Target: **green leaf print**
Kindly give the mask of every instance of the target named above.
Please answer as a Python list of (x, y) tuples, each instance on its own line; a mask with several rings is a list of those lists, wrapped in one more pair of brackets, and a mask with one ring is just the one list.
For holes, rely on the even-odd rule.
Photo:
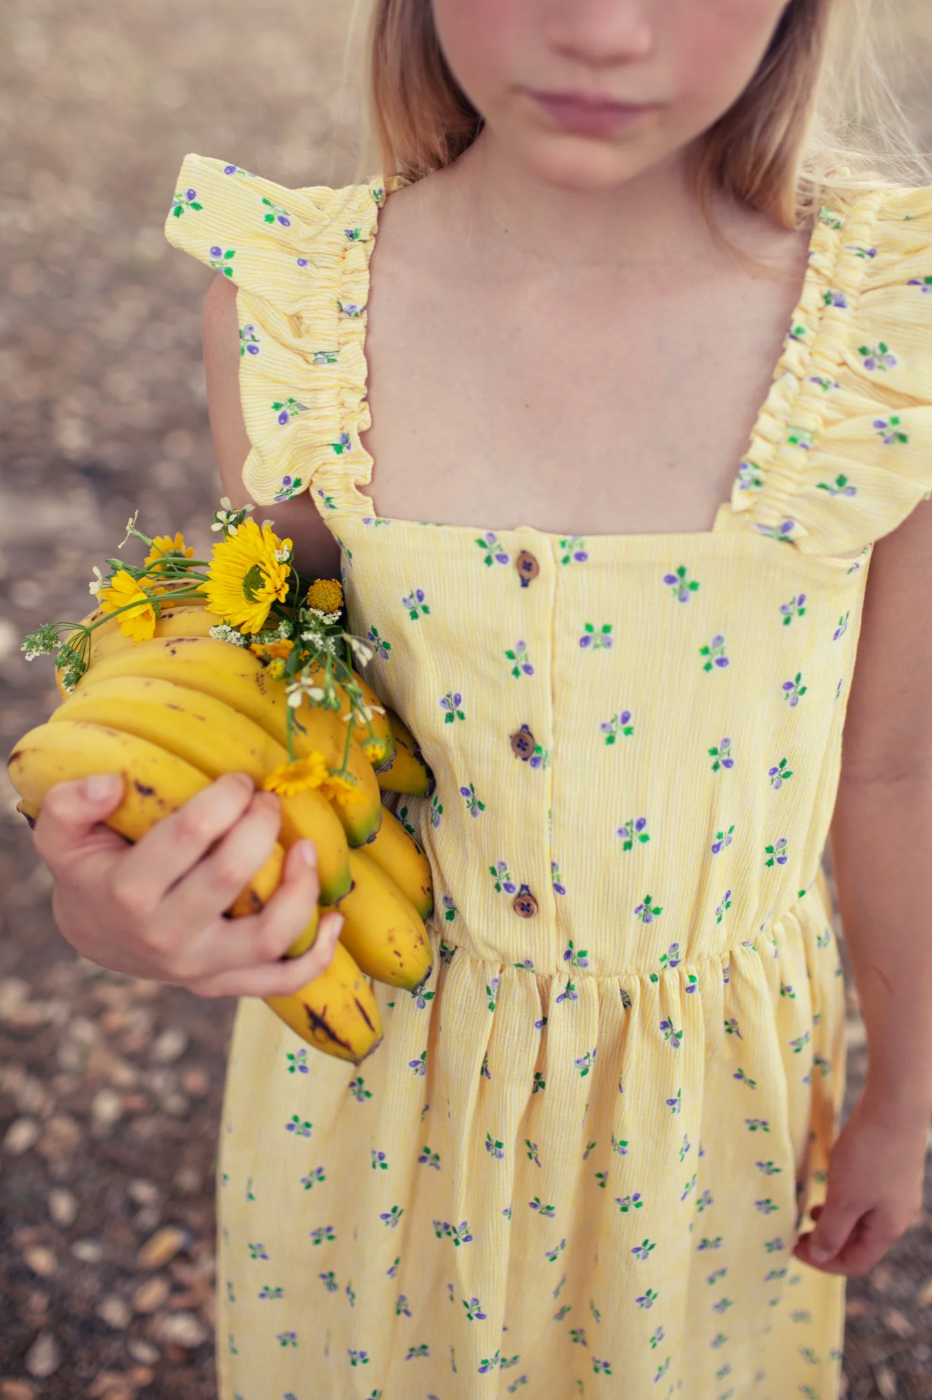
[(361, 1103), (373, 1096), (371, 1091), (364, 1088), (364, 1078), (360, 1075), (349, 1082), (348, 1089), (350, 1094), (356, 1098), (357, 1102)]
[(408, 595), (403, 596), (401, 600), (402, 604), (408, 611), (408, 616), (412, 621), (418, 620), (421, 615), (426, 615), (430, 614), (430, 608), (426, 603), (424, 590), (415, 587)]

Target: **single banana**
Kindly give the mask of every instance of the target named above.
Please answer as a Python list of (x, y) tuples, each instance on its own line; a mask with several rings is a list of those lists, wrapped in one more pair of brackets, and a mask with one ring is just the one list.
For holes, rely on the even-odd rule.
[[(207, 637), (166, 639), (138, 643), (103, 658), (95, 669), (95, 679), (132, 675), (167, 679), (222, 700), (257, 723), (283, 746), (287, 743), (287, 707), (285, 683), (269, 677), (267, 669), (248, 649)], [(356, 738), (351, 738), (347, 769), (357, 785), (350, 802), (335, 800), (333, 804), (351, 847), (363, 844), (379, 827), (382, 812), (381, 791), (375, 775)], [(342, 767), (347, 726), (332, 712), (304, 703), (295, 713), (298, 723), (293, 732), (294, 748), (299, 757), (319, 751), (330, 769)], [(80, 681), (75, 693), (91, 681), (89, 675)]]
[(349, 857), (354, 884), (349, 893), (340, 901), (340, 911), (345, 918), (339, 939), (363, 972), (381, 982), (411, 990), (424, 979), (433, 964), (433, 951), (422, 920), (411, 901), (379, 865), (361, 850), (350, 850)]
[[(118, 772), (124, 779), (124, 795), (120, 804), (104, 823), (132, 842), (137, 841), (156, 823), (178, 809), (209, 784), (207, 778), (194, 767), (157, 745), (113, 728), (93, 724), (61, 721), (36, 727), (21, 738), (10, 755), (8, 765), (11, 781), (22, 799), (27, 815), (34, 821), (50, 788), (59, 782), (79, 780), (98, 773)], [(255, 912), (277, 886), (281, 874), (282, 848), (278, 846), (235, 903), (245, 902), (237, 912)]]
[(434, 904), (430, 866), (422, 846), (390, 809), (385, 808), (380, 828), (373, 838), (359, 849), (372, 860), (389, 876), (408, 898), (422, 919), (427, 919), (433, 911)]
[[(107, 725), (155, 743), (184, 759), (213, 780), (230, 771), (244, 771), (259, 788), (272, 770), (288, 761), (287, 751), (262, 728), (221, 700), (170, 681), (152, 677), (124, 676), (99, 679), (97, 670), (90, 672), (71, 696), (51, 716), (50, 723), (78, 721)], [(312, 839), (317, 849), (321, 904), (334, 905), (351, 887), (347, 840), (336, 811), (318, 789), (288, 797), (280, 795), (281, 818), (280, 841), (286, 850), (299, 839)]]
[[(350, 667), (353, 679), (360, 687), (364, 703), (371, 708), (372, 715), (371, 726), (371, 737), (381, 740), (384, 747), (384, 755), (380, 761), (371, 763), (376, 773), (384, 763), (393, 756), (395, 749), (395, 740), (392, 734), (385, 714), (380, 714), (377, 710), (385, 708), (381, 699), (356, 670)], [(337, 714), (342, 722), (344, 715), (350, 714), (351, 703), (343, 685), (337, 682), (335, 688), (340, 701), (340, 709), (329, 713)], [(354, 734), (363, 746), (370, 733), (369, 725), (357, 719), (354, 725)], [(316, 664), (309, 669), (313, 683), (320, 685), (325, 677), (325, 670), (323, 666)]]
[[(170, 603), (162, 601), (163, 610), (155, 625), (154, 637), (172, 637), (182, 635), (208, 636), (210, 626), (215, 626), (222, 620), (207, 612), (202, 598), (184, 598)], [(136, 645), (131, 638), (124, 635), (120, 628), (121, 615), (110, 614), (100, 606), (81, 620), (82, 627), (98, 623), (90, 634), (89, 647), (85, 658), (89, 669), (111, 652)], [(67, 695), (62, 680), (62, 672), (56, 668), (55, 673), (56, 685), (63, 696)], [(78, 634), (72, 631), (65, 639), (66, 643)]]
[(323, 973), (292, 995), (267, 997), (262, 999), (295, 1033), (311, 1045), (333, 1056), (358, 1064), (376, 1049), (382, 1038), (382, 1026), (375, 998), (369, 984), (347, 949), (339, 941), (335, 946), (332, 961)]
[(432, 775), (424, 763), (416, 740), (394, 711), (386, 706), (386, 715), (392, 735), (396, 742), (395, 754), (385, 763), (376, 774), (378, 784), (381, 790), (420, 796), (428, 795), (431, 789)]

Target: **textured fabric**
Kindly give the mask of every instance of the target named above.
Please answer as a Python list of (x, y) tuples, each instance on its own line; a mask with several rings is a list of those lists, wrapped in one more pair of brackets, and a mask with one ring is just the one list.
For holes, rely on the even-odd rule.
[(790, 1249), (823, 1187), (844, 1088), (844, 990), (821, 861), (837, 788), (843, 730), (872, 543), (898, 524), (932, 489), (932, 190), (875, 192), (823, 211), (813, 233), (805, 288), (733, 490), (708, 533), (574, 536), (380, 518), (365, 493), (373, 465), (358, 436), (368, 425), (364, 344), (369, 255), (386, 184), (289, 190), (222, 162), (188, 155), (166, 230), (171, 243), (235, 277), (242, 343), (241, 392), (251, 444), (245, 482), (261, 503), (308, 491), (340, 546), (351, 628), (376, 646), (365, 676), (411, 729), (436, 780), (429, 796), (385, 798), (429, 855), (437, 907), (428, 923), (436, 966), (416, 994), (374, 985), (386, 1034), (359, 1069), (312, 1052), (257, 999), (239, 1003), (224, 1102), (219, 1168), (218, 1360), (221, 1400), (474, 1400), (520, 1393), (529, 1400), (609, 1396), (834, 1400), (841, 1360), (844, 1283), (793, 1260)]

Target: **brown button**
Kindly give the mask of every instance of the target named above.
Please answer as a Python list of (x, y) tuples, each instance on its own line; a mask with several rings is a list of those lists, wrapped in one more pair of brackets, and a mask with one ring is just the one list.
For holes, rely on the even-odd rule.
[(523, 918), (530, 918), (538, 913), (538, 903), (526, 884), (521, 884), (518, 894), (514, 896), (512, 903), (514, 911)]
[(527, 587), (529, 582), (538, 576), (540, 569), (539, 563), (534, 555), (527, 550), (523, 550), (516, 556), (515, 565), (520, 577), (522, 587)]
[(527, 724), (522, 724), (519, 730), (510, 735), (511, 746), (515, 755), (526, 760), (534, 753), (536, 742), (533, 734)]

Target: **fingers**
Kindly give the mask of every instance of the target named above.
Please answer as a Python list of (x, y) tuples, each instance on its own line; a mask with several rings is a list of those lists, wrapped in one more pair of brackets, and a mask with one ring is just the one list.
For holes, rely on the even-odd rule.
[[(115, 879), (113, 894), (125, 914), (142, 916), (152, 910), (172, 887), (186, 875), (215, 843), (223, 837), (249, 807), (255, 791), (252, 781), (244, 774), (226, 774), (198, 794), (177, 811), (153, 826), (126, 856)], [(245, 873), (230, 898), (235, 898), (249, 877)], [(190, 919), (186, 919), (183, 926), (192, 927)], [(210, 922), (211, 914), (200, 926)]]
[(254, 791), (245, 811), (189, 873), (169, 891), (160, 910), (159, 923), (169, 934), (172, 929), (205, 928), (229, 907), (273, 852), (280, 824), (280, 803), (274, 794)]
[(85, 779), (55, 785), (47, 792), (34, 828), (34, 841), (38, 853), (52, 868), (66, 861), (71, 851), (85, 840), (94, 827), (117, 808), (123, 797), (124, 779), (118, 774), (100, 774)]
[(837, 1267), (839, 1255), (847, 1243), (859, 1220), (860, 1210), (856, 1204), (835, 1203), (830, 1198), (821, 1206), (814, 1206), (811, 1214), (816, 1223), (814, 1231), (800, 1237), (794, 1252), (804, 1262), (828, 1272), (844, 1272), (843, 1268)]
[[(334, 946), (342, 929), (343, 917), (337, 910), (321, 916), (314, 945), (298, 958), (283, 960), (283, 955), (305, 928), (320, 891), (312, 842), (300, 842), (289, 851), (282, 885), (259, 916), (227, 922), (225, 936), (232, 940), (229, 950), (230, 964), (227, 969), (188, 983), (188, 989), (203, 997), (291, 995), (321, 974), (331, 962)], [(308, 850), (313, 860), (305, 859)]]

